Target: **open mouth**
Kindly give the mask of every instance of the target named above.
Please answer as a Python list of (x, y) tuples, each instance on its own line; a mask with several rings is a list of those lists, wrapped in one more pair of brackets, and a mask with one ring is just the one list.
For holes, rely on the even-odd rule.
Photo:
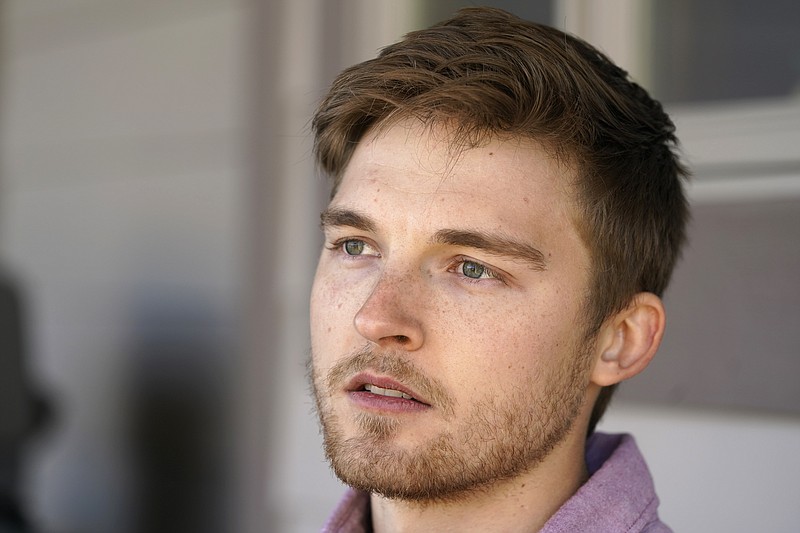
[(416, 400), (410, 395), (406, 393), (401, 391), (388, 388), (382, 388), (378, 386), (373, 384), (368, 383), (363, 385), (363, 390), (370, 392), (377, 395), (390, 397), (401, 398), (408, 400)]
[(423, 396), (419, 396), (418, 391), (389, 376), (376, 375), (371, 372), (362, 372), (352, 377), (344, 387), (345, 391), (350, 393), (352, 399), (363, 406), (380, 410), (396, 411), (417, 411), (424, 408), (432, 407), (431, 403)]

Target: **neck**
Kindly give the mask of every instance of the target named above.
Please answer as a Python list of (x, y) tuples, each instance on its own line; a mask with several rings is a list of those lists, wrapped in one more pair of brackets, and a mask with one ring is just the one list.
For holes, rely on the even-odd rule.
[(563, 503), (567, 501), (588, 478), (584, 456), (585, 442), (583, 438), (571, 438), (567, 437), (542, 463), (512, 479), (495, 482), (489, 486), (447, 501), (415, 502), (388, 499), (375, 495), (371, 496), (373, 528), (376, 533), (390, 533), (426, 531), (492, 531), (523, 532), (538, 531)]

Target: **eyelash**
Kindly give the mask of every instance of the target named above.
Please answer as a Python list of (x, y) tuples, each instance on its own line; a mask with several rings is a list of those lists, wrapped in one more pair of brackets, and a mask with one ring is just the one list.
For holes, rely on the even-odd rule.
[[(491, 280), (496, 280), (506, 285), (506, 281), (504, 276), (496, 270), (482, 262), (469, 258), (470, 257), (459, 256), (453, 260), (447, 270), (457, 274), (465, 281), (472, 284), (485, 283)], [(465, 275), (461, 269), (465, 263), (473, 263), (483, 268), (487, 277), (473, 278)]]
[[(496, 270), (482, 262), (470, 258), (465, 256), (460, 256), (453, 259), (447, 269), (448, 272), (452, 272), (458, 274), (461, 279), (468, 283), (474, 284), (481, 283), (485, 283), (490, 280), (496, 280), (506, 285), (506, 278)], [(367, 240), (350, 237), (345, 237), (332, 242), (326, 245), (327, 249), (340, 254), (347, 259), (355, 259), (361, 257), (361, 255), (353, 255), (346, 252), (344, 246), (349, 242), (360, 242), (368, 246), (373, 247)], [(463, 268), (464, 263), (473, 263), (483, 268), (487, 277), (473, 278), (466, 275), (459, 268)]]
[(361, 254), (355, 255), (350, 254), (345, 251), (344, 246), (349, 242), (360, 242), (369, 247), (374, 248), (367, 240), (350, 237), (346, 237), (337, 240), (333, 242), (326, 245), (327, 249), (341, 254), (347, 258), (356, 258), (361, 257)]

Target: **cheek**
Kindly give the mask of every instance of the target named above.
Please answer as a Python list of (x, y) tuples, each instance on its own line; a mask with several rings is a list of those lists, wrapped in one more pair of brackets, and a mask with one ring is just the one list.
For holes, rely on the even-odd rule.
[(452, 358), (449, 370), (456, 378), (460, 386), (473, 387), (480, 383), (503, 387), (503, 383), (516, 383), (545, 374), (548, 367), (560, 364), (563, 359), (572, 356), (575, 350), (575, 317), (570, 308), (542, 304), (523, 299), (510, 305), (500, 304), (482, 309), (479, 314), (457, 313), (452, 315), (450, 333), (446, 342)]
[(331, 287), (329, 281), (318, 273), (313, 283), (310, 299), (310, 322), (312, 346), (314, 357), (318, 359), (325, 354), (323, 349), (330, 345), (332, 334), (340, 329), (337, 320), (341, 320), (341, 310), (343, 303), (341, 292)]
[[(340, 275), (330, 275), (318, 270), (312, 288), (310, 298), (310, 321), (312, 348), (315, 357), (324, 356), (326, 352), (336, 353), (341, 352), (348, 336), (353, 329), (353, 321), (362, 301), (362, 290), (358, 285), (348, 282)], [(348, 350), (354, 347), (348, 346)]]

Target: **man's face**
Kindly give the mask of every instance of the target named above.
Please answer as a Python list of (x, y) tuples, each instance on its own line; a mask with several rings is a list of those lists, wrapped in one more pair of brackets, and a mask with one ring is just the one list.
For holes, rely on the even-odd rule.
[(337, 475), (350, 485), (392, 497), (415, 500), (448, 499), (530, 471), (564, 440), (583, 405), (589, 378), (590, 358), (581, 317), (588, 288), (589, 255), (574, 226), (575, 206), (567, 172), (533, 142), (516, 139), (497, 140), (463, 151), (453, 151), (442, 128), (427, 129), (410, 120), (366, 136), (355, 150), (337, 192), (323, 216), (326, 244), (319, 261), (311, 298), (312, 380), (328, 456)]

